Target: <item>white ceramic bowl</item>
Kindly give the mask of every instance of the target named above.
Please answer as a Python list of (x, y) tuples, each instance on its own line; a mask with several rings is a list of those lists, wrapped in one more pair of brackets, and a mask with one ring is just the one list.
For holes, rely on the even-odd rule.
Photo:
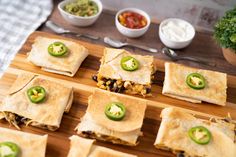
[[(160, 39), (164, 45), (170, 48), (175, 49), (180, 49), (185, 47), (189, 45), (194, 37), (195, 35), (195, 30), (193, 26), (188, 22), (184, 20), (176, 18), (170, 18), (161, 22), (160, 26), (159, 27), (159, 35)], [(181, 41), (173, 40), (175, 39), (170, 39), (167, 34), (164, 33), (163, 28), (168, 22), (169, 22), (171, 21), (175, 23), (183, 23), (183, 25), (187, 26), (188, 30), (187, 32), (187, 36), (183, 39)], [(172, 30), (175, 31), (177, 30)]]
[[(131, 38), (135, 38), (143, 35), (148, 29), (150, 25), (151, 20), (150, 19), (149, 15), (145, 12), (139, 9), (135, 8), (127, 8), (123, 9), (117, 12), (115, 19), (116, 26), (119, 32), (124, 35)], [(145, 27), (138, 29), (134, 29), (128, 28), (124, 26), (119, 22), (118, 17), (121, 13), (125, 12), (127, 11), (131, 11), (139, 14), (145, 17), (147, 21), (147, 25)]]
[(58, 8), (60, 13), (65, 20), (74, 25), (78, 26), (83, 27), (91, 25), (97, 20), (101, 13), (103, 9), (103, 8), (102, 4), (100, 0), (91, 0), (94, 1), (98, 6), (98, 13), (95, 15), (87, 17), (84, 17), (73, 15), (63, 10), (64, 6), (69, 3), (72, 2), (77, 1), (75, 0), (67, 0), (63, 1), (58, 4)]

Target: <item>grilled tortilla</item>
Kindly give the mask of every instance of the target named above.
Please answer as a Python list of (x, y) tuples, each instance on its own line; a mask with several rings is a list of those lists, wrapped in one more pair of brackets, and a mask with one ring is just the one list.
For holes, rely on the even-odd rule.
[[(42, 37), (37, 37), (34, 43), (27, 59), (31, 62), (37, 66), (41, 66), (42, 70), (54, 73), (70, 76), (74, 76), (83, 61), (88, 55), (88, 51), (84, 46), (80, 45), (77, 43), (65, 40), (48, 38)], [(55, 41), (59, 41), (63, 43), (68, 47), (69, 51), (65, 56), (57, 57), (51, 56), (48, 52), (48, 46), (52, 43), (57, 42)]]
[[(119, 49), (105, 48), (104, 50), (104, 54), (101, 60), (101, 63), (100, 68), (98, 72), (97, 83), (98, 87), (104, 89), (111, 91), (118, 92), (122, 93), (123, 92), (131, 94), (139, 94), (144, 96), (149, 95), (151, 95), (151, 83), (152, 75), (153, 75), (155, 71), (154, 72), (153, 60), (154, 62), (153, 56), (147, 56), (135, 55), (130, 53), (123, 49)], [(121, 59), (126, 56), (131, 56), (138, 60), (139, 64), (139, 68), (137, 70), (133, 71), (127, 71), (122, 69), (120, 64), (121, 60)]]
[[(235, 132), (235, 124), (234, 124), (228, 120), (219, 120), (213, 119), (209, 121), (195, 118), (194, 116), (188, 113), (182, 111), (175, 108), (166, 108), (162, 110), (161, 115), (162, 120), (157, 136), (156, 140), (154, 145), (159, 149), (170, 150), (174, 153), (181, 153), (183, 156), (190, 157), (235, 157), (236, 155)], [(203, 126), (208, 129), (211, 133), (212, 137), (209, 143), (205, 145), (201, 145), (194, 142), (188, 135), (188, 130), (196, 126)]]
[[(227, 83), (227, 75), (223, 73), (206, 70), (197, 69), (173, 63), (165, 63), (165, 79), (162, 93), (165, 95), (169, 96), (183, 100), (189, 101), (195, 103), (201, 103), (201, 101), (203, 101), (215, 104), (224, 106), (226, 103), (227, 93), (226, 95)], [(204, 76), (206, 81), (206, 85), (204, 89), (198, 90), (193, 89), (188, 86), (186, 82), (186, 77), (191, 73), (198, 73)]]
[(0, 142), (12, 142), (18, 145), (20, 149), (21, 155), (19, 156), (26, 157), (31, 157), (35, 156), (40, 157), (45, 157), (46, 148), (47, 142), (47, 135), (41, 136), (28, 133), (20, 132), (22, 131), (17, 131), (0, 127), (0, 134), (1, 134), (0, 138)]
[[(9, 91), (6, 97), (0, 105), (0, 112), (3, 117), (11, 124), (20, 129), (18, 125), (23, 122), (27, 125), (31, 125), (47, 129), (54, 131), (59, 128), (63, 113), (68, 112), (71, 106), (73, 98), (73, 91), (72, 87), (67, 87), (59, 83), (55, 83), (55, 81), (49, 80), (42, 76), (38, 76), (31, 74), (25, 73), (21, 73), (16, 80)], [(42, 86), (46, 91), (46, 99), (42, 102), (38, 104), (32, 103), (29, 99), (27, 95), (27, 90), (34, 86)]]
[(69, 153), (67, 157), (138, 157), (135, 155), (133, 155), (117, 151), (107, 148), (99, 146), (93, 144), (95, 140), (89, 139), (85, 139), (75, 135), (74, 135), (70, 137), (70, 149)]
[[(137, 139), (141, 133), (141, 129), (145, 112), (146, 106), (146, 101), (141, 99), (134, 98), (129, 96), (112, 93), (98, 89), (95, 89), (94, 93), (89, 97), (88, 108), (84, 116), (81, 121), (76, 128), (78, 134), (82, 136), (87, 137), (95, 138), (99, 140), (108, 141), (116, 144), (120, 144), (133, 146), (137, 145)], [(111, 102), (119, 102), (123, 103), (126, 108), (126, 114), (124, 118), (120, 121), (114, 121), (107, 118), (104, 112), (106, 105)]]

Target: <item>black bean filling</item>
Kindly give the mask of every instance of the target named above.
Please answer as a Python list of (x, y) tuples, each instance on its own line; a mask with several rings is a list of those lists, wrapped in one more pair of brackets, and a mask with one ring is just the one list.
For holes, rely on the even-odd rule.
[(13, 122), (17, 125), (23, 124), (24, 122), (24, 125), (27, 121), (31, 120), (30, 119), (23, 117), (13, 113), (7, 112), (5, 112), (5, 113), (7, 117), (6, 118), (12, 122)]
[(31, 121), (31, 119), (23, 117), (19, 115), (9, 112), (4, 112), (6, 116), (5, 119), (11, 124), (12, 124), (19, 129), (20, 129), (19, 126), (19, 125), (23, 124), (28, 125), (30, 123), (31, 123), (32, 126), (36, 126), (42, 128), (48, 129), (52, 131), (55, 131), (57, 128), (58, 127), (46, 125), (37, 123), (38, 122), (29, 122)]
[(92, 78), (94, 81), (98, 82), (97, 77), (97, 75), (93, 75)]
[(146, 88), (146, 93), (148, 93), (146, 94), (151, 93), (151, 88)]
[(179, 157), (185, 157), (184, 152), (180, 151), (182, 152), (177, 153), (176, 156)]
[(110, 136), (97, 134), (91, 131), (82, 131), (81, 136), (88, 138), (93, 138), (103, 141), (107, 141), (111, 142), (115, 144), (119, 144), (124, 145), (133, 146), (133, 145), (127, 142), (121, 140), (121, 139)]
[(30, 120), (30, 119), (20, 116), (15, 114), (15, 119), (18, 125), (19, 124), (24, 124)]
[[(123, 93), (126, 89), (124, 85), (124, 82), (119, 82), (119, 84), (118, 84), (116, 79), (112, 79), (102, 78), (101, 81), (103, 81), (103, 84), (102, 84), (107, 90), (112, 91), (118, 93)], [(151, 92), (151, 87), (145, 87), (145, 84), (144, 87), (145, 91), (146, 89), (146, 94), (152, 93)], [(97, 75), (93, 75), (92, 78), (94, 81), (99, 82), (98, 79)]]

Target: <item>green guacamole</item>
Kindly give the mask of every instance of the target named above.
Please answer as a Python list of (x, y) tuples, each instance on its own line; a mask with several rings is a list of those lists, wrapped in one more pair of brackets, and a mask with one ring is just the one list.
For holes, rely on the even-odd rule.
[(78, 16), (87, 17), (92, 16), (98, 13), (98, 6), (94, 1), (88, 0), (77, 0), (74, 2), (72, 2), (65, 5), (63, 9), (67, 12), (74, 15)]

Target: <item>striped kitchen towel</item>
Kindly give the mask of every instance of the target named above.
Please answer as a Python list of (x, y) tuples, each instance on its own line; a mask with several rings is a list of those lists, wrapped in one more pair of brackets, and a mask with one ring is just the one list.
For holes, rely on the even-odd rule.
[(53, 8), (53, 4), (51, 0), (0, 0), (0, 78), (8, 66), (15, 55), (24, 43), (29, 35), (39, 27), (47, 18), (50, 14)]

